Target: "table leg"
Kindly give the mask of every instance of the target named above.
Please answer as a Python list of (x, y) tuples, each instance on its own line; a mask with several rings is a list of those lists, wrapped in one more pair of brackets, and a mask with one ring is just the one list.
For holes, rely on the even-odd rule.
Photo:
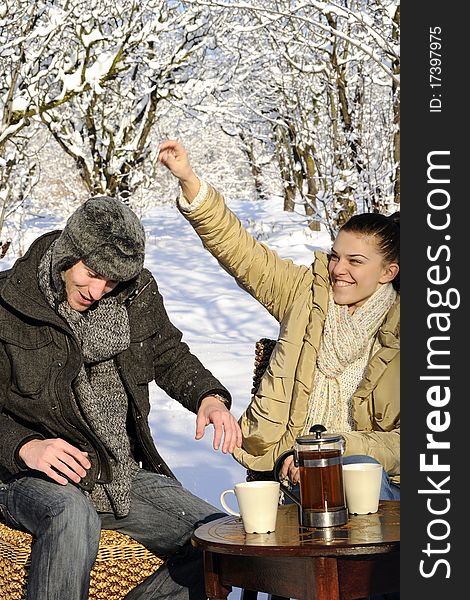
[(305, 600), (340, 600), (340, 592), (337, 560), (333, 557), (315, 557), (311, 559), (311, 568), (307, 568), (305, 575), (306, 577), (306, 593)]
[(221, 584), (218, 571), (215, 567), (215, 561), (217, 561), (217, 556), (207, 550), (203, 552), (204, 565), (205, 589), (209, 600), (226, 600), (231, 590), (231, 587), (226, 587)]

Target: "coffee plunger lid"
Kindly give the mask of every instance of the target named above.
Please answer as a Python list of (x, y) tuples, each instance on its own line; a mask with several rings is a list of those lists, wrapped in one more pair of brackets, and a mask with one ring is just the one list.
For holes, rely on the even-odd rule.
[(323, 425), (319, 424), (314, 424), (310, 429), (308, 434), (302, 436), (296, 437), (296, 442), (301, 445), (304, 444), (319, 444), (317, 445), (339, 442), (345, 440), (341, 434), (328, 433), (324, 433), (327, 431)]

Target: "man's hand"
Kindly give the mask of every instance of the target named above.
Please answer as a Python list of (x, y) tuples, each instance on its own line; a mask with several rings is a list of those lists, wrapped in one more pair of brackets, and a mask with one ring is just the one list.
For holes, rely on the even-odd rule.
[(288, 477), (290, 481), (294, 484), (298, 484), (300, 476), (299, 468), (295, 466), (294, 461), (294, 457), (291, 455), (284, 460), (283, 465), (280, 472), (281, 476), (284, 478)]
[(159, 161), (170, 170), (173, 175), (178, 178), (184, 196), (189, 203), (196, 197), (200, 187), (199, 180), (192, 170), (187, 153), (183, 145), (175, 140), (166, 140), (159, 145)]
[(227, 408), (224, 403), (214, 396), (207, 396), (202, 401), (197, 414), (196, 423), (196, 440), (201, 439), (204, 434), (205, 427), (212, 423), (214, 427), (214, 434), (213, 449), (218, 450), (224, 434), (222, 449), (222, 453), (233, 452), (236, 447), (241, 447), (242, 439), (242, 433), (237, 421)]
[(82, 451), (60, 438), (40, 440), (35, 439), (25, 443), (19, 450), (19, 455), (28, 467), (42, 472), (61, 485), (67, 485), (68, 480), (59, 473), (66, 475), (69, 479), (77, 483), (86, 475), (86, 470), (90, 468), (91, 464), (87, 457), (87, 453)]

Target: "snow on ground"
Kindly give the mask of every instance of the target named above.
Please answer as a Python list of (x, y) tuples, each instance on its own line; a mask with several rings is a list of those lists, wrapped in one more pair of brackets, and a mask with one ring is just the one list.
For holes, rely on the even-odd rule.
[[(196, 234), (173, 205), (154, 206), (144, 217), (143, 221), (147, 234), (146, 265), (155, 275), (171, 320), (183, 333), (183, 339), (202, 362), (231, 391), (233, 398), (232, 412), (238, 418), (250, 400), (255, 342), (262, 337), (277, 337), (277, 322), (250, 296), (241, 290), (217, 262), (202, 246)], [(212, 428), (207, 428), (203, 440), (195, 441), (195, 416), (169, 397), (156, 384), (151, 384), (151, 428), (160, 452), (185, 487), (220, 509), (219, 495), (222, 491), (245, 479), (245, 469), (230, 456), (212, 450)], [(265, 201), (232, 201), (229, 205), (254, 235), (284, 256), (299, 264), (310, 264), (315, 248), (327, 249), (331, 243), (326, 232), (312, 232), (306, 228), (301, 215), (283, 212), (280, 197)], [(60, 215), (47, 215), (39, 218), (30, 218), (24, 232), (26, 249), (32, 240), (51, 229), (64, 226), (65, 218)], [(2, 270), (11, 265), (15, 257), (7, 256), (0, 264)], [(229, 596), (230, 600), (239, 599), (239, 590), (235, 588)]]

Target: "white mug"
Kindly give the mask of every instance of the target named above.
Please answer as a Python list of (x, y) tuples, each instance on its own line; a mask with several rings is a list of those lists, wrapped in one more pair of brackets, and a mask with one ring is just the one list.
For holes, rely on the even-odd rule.
[(380, 492), (382, 476), (382, 465), (375, 463), (352, 463), (343, 465), (343, 477), (346, 500), (349, 513), (356, 514), (365, 514), (377, 512), (379, 503)]
[[(241, 516), (244, 528), (246, 533), (267, 533), (275, 530), (280, 491), (280, 486), (279, 482), (271, 481), (251, 481), (236, 484), (233, 489), (229, 489), (222, 492), (220, 496), (220, 501), (224, 509), (229, 513), (235, 516)], [(237, 512), (228, 507), (225, 501), (225, 494), (232, 493), (236, 496), (240, 512)]]

